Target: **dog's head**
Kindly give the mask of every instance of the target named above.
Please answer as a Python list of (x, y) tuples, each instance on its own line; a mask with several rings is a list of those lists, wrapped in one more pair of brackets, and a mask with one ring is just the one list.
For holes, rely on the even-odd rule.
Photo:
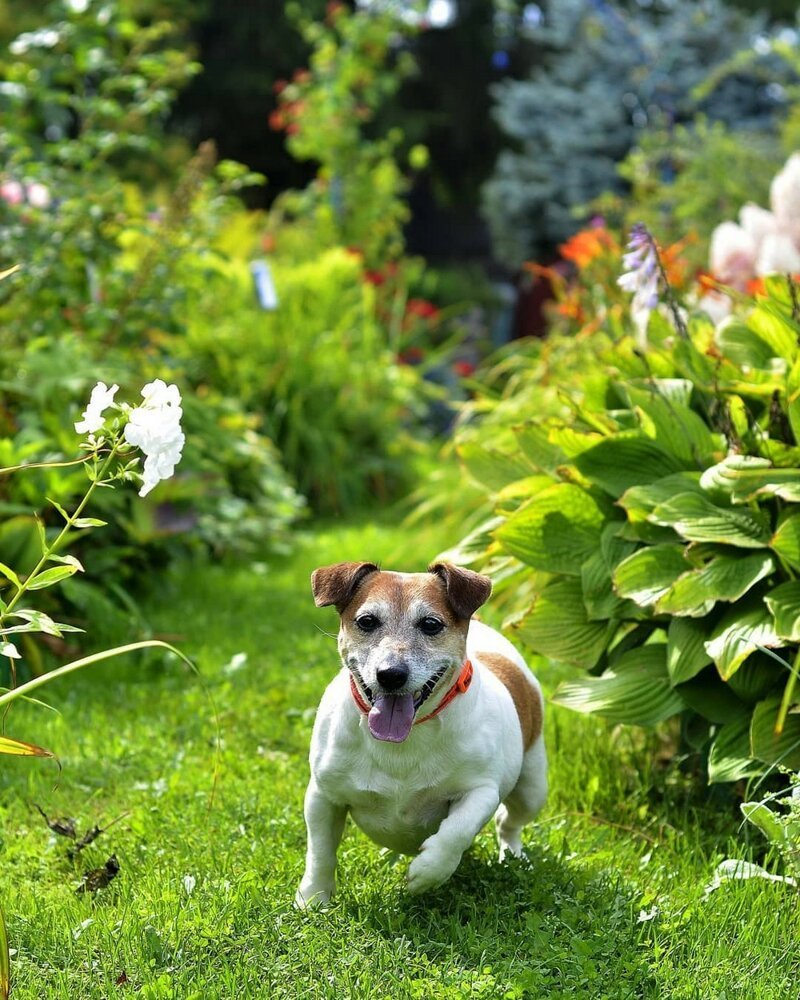
[(473, 613), (490, 597), (491, 581), (485, 576), (445, 563), (435, 563), (424, 573), (383, 572), (375, 564), (366, 562), (345, 562), (317, 569), (312, 575), (312, 589), (317, 606), (335, 605), (341, 619), (338, 644), (343, 663), (351, 671), (363, 700), (370, 706), (369, 729), (376, 738), (400, 743), (408, 736), (415, 717), (427, 701), (433, 705), (448, 688), (464, 662), (469, 621)]

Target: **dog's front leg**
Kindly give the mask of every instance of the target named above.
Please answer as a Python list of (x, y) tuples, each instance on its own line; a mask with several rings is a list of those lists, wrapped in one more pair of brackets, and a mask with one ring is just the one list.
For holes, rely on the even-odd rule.
[(496, 811), (499, 804), (499, 789), (492, 784), (470, 790), (454, 803), (436, 833), (423, 842), (418, 855), (411, 863), (408, 873), (408, 888), (413, 893), (420, 893), (443, 883), (451, 876), (457, 867), (465, 850), (469, 847), (475, 837)]
[(323, 906), (329, 902), (335, 887), (336, 854), (343, 832), (348, 808), (334, 804), (324, 796), (312, 777), (305, 795), (304, 810), (307, 832), (307, 846), (305, 871), (295, 897), (295, 905), (300, 909)]

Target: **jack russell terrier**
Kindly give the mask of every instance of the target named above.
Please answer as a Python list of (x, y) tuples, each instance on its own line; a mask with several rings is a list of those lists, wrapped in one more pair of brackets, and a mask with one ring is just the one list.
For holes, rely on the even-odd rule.
[(539, 813), (547, 795), (547, 762), (542, 733), (543, 703), (540, 686), (515, 648), (498, 631), (470, 618), (491, 594), (491, 581), (485, 576), (443, 562), (431, 565), (427, 573), (384, 572), (370, 562), (346, 562), (316, 569), (311, 578), (316, 606), (334, 605), (342, 618), (337, 644), (344, 667), (326, 689), (315, 721), (310, 752), (311, 775), (304, 807), (308, 835), (305, 871), (295, 898), (299, 907), (327, 905), (335, 888), (336, 855), (347, 815), (377, 844), (414, 857), (408, 871), (408, 890), (419, 894), (449, 880), (475, 837), (494, 814), (502, 861), (506, 853), (522, 854), (521, 829)]

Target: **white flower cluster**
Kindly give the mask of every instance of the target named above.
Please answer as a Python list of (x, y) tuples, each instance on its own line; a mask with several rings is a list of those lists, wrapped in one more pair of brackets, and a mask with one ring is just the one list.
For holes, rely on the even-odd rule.
[(124, 429), (125, 440), (143, 451), (146, 457), (143, 469), (143, 484), (138, 494), (143, 498), (162, 480), (170, 478), (181, 457), (185, 438), (180, 426), (182, 413), (180, 393), (176, 385), (167, 385), (162, 379), (157, 379), (140, 390), (144, 400), (142, 405), (130, 411), (129, 420)]
[[(740, 211), (739, 222), (727, 221), (720, 224), (712, 233), (710, 249), (710, 270), (715, 278), (734, 289), (744, 292), (753, 280), (774, 273), (800, 274), (800, 153), (794, 153), (773, 180), (770, 192), (770, 211), (753, 203), (746, 204)], [(717, 321), (730, 313), (732, 306), (730, 297), (720, 292), (710, 292), (698, 303)]]
[[(127, 443), (144, 451), (143, 483), (138, 495), (144, 497), (162, 480), (170, 478), (181, 457), (185, 438), (180, 425), (182, 415), (181, 396), (176, 385), (167, 385), (161, 378), (145, 385), (141, 391), (143, 403), (134, 409), (124, 404), (116, 407), (128, 413), (128, 421), (124, 428), (124, 438)], [(82, 420), (75, 423), (75, 429), (80, 434), (87, 434), (91, 437), (105, 426), (104, 411), (114, 404), (114, 396), (118, 389), (116, 384), (109, 388), (99, 381), (92, 391), (89, 403), (82, 415)]]
[(104, 411), (114, 403), (114, 396), (119, 387), (115, 384), (109, 389), (104, 382), (98, 382), (92, 391), (89, 403), (82, 415), (83, 419), (74, 424), (77, 433), (92, 435), (104, 426), (105, 419), (103, 415)]

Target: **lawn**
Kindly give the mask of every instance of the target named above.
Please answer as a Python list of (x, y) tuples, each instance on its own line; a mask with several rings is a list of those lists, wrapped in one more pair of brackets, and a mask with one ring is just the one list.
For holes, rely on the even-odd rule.
[[(484, 832), (450, 883), (427, 897), (409, 898), (404, 889), (405, 861), (386, 856), (350, 827), (340, 852), (339, 895), (328, 913), (298, 913), (291, 906), (305, 851), (302, 800), (307, 774), (307, 753), (315, 705), (336, 664), (333, 613), (314, 609), (307, 581), (314, 566), (347, 558), (378, 558), (388, 567), (417, 569), (443, 545), (430, 528), (409, 533), (384, 525), (308, 528), (293, 556), (244, 566), (180, 567), (154, 578), (145, 609), (157, 632), (171, 636), (199, 665), (202, 683), (177, 663), (159, 658), (105, 664), (46, 689), (46, 699), (60, 714), (18, 703), (8, 721), (7, 732), (54, 748), (63, 770), (50, 763), (6, 757), (0, 776), (0, 887), (11, 938), (15, 998), (261, 998), (505, 998), (582, 997), (769, 998), (795, 995), (799, 972), (797, 896), (785, 887), (761, 881), (728, 883), (706, 896), (716, 863), (725, 856), (761, 858), (759, 842), (746, 843), (735, 798), (728, 789), (706, 790), (663, 753), (673, 731), (646, 736), (552, 707), (546, 720), (553, 786), (548, 807), (525, 838), (529, 863), (496, 864), (492, 834)], [(51, 817), (74, 816), (79, 836), (94, 825), (115, 824), (70, 862), (67, 839), (51, 833), (33, 803)], [(114, 854), (121, 870), (106, 889), (77, 893), (83, 872), (103, 865)], [(553, 667), (539, 664), (543, 685), (551, 692), (559, 678)]]

